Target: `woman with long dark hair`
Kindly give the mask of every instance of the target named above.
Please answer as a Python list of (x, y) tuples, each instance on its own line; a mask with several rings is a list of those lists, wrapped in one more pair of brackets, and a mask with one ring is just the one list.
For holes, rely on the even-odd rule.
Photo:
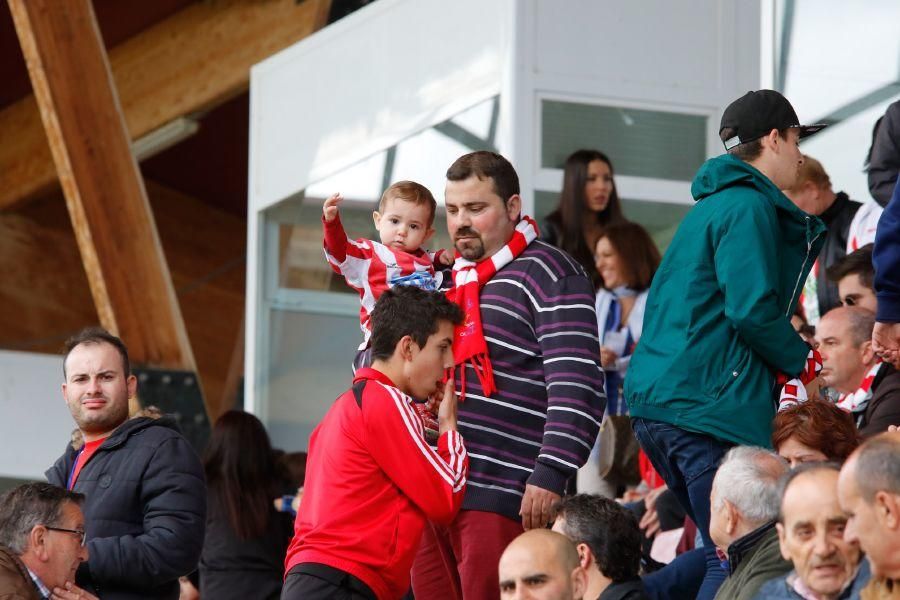
[(568, 157), (565, 164), (563, 184), (558, 207), (546, 217), (541, 230), (543, 240), (565, 251), (579, 262), (597, 287), (602, 283), (594, 264), (592, 241), (598, 239), (604, 227), (625, 221), (613, 177), (613, 168), (610, 160), (602, 151), (583, 149), (575, 152)]
[(222, 415), (214, 425), (204, 458), (204, 464), (208, 487), (208, 511), (206, 535), (200, 562), (200, 591), (203, 598), (240, 599), (248, 598), (275, 599), (280, 597), (284, 568), (283, 563), (286, 550), (292, 536), (292, 520), (289, 514), (275, 511), (273, 499), (281, 495), (284, 484), (278, 470), (268, 435), (259, 419), (249, 413), (230, 411)]

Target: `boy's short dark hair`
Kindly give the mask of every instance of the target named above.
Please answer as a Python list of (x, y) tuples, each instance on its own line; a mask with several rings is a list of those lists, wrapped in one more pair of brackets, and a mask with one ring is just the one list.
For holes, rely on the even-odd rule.
[(873, 244), (869, 243), (850, 253), (826, 269), (826, 274), (828, 279), (836, 283), (848, 275), (858, 274), (860, 279), (861, 284), (871, 289), (874, 289), (874, 278), (875, 270), (872, 262)]
[[(762, 152), (762, 137), (748, 142), (735, 146), (727, 151), (727, 153), (746, 162), (752, 161), (758, 158)], [(730, 139), (736, 135), (736, 130), (726, 127), (721, 130), (719, 134), (720, 138), (723, 142)], [(789, 128), (778, 130), (779, 137), (786, 140)]]
[(399, 199), (418, 205), (426, 205), (430, 211), (428, 222), (429, 227), (433, 224), (436, 210), (436, 202), (431, 192), (425, 186), (413, 181), (405, 180), (393, 183), (385, 190), (379, 202), (379, 212), (384, 213), (386, 204), (388, 200)]
[(74, 348), (82, 344), (95, 344), (106, 343), (112, 345), (120, 354), (122, 361), (124, 375), (127, 377), (131, 374), (130, 369), (130, 365), (127, 348), (120, 338), (113, 335), (101, 327), (94, 326), (83, 329), (66, 340), (64, 348), (63, 366), (64, 378), (66, 377), (66, 360)]
[(602, 574), (617, 584), (637, 578), (639, 573), (641, 554), (641, 533), (636, 519), (632, 512), (610, 499), (596, 495), (578, 494), (573, 496), (565, 497), (554, 505), (556, 517), (565, 519), (564, 533), (577, 545), (583, 543), (589, 547)]
[(488, 151), (477, 151), (459, 157), (447, 170), (446, 177), (448, 181), (463, 181), (473, 176), (481, 180), (491, 179), (495, 193), (502, 199), (505, 206), (509, 198), (520, 193), (520, 186), (517, 174), (510, 162), (500, 154)]
[(439, 321), (446, 321), (455, 326), (460, 324), (463, 319), (462, 310), (441, 292), (429, 292), (413, 286), (397, 286), (384, 292), (377, 302), (371, 316), (372, 334), (371, 338), (372, 360), (386, 360), (392, 356), (399, 341), (408, 334), (420, 348), (424, 347), (429, 337), (438, 331)]

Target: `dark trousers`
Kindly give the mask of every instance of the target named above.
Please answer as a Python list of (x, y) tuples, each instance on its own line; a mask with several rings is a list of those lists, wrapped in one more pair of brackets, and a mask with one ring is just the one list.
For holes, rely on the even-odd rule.
[[(632, 426), (636, 437), (653, 465), (697, 526), (703, 540), (706, 568), (697, 598), (701, 600), (712, 600), (726, 575), (722, 568), (709, 533), (710, 517), (710, 494), (715, 473), (722, 458), (733, 444), (701, 434), (688, 431), (667, 423), (637, 418), (632, 418)], [(676, 560), (653, 574), (653, 579), (664, 586), (669, 579), (673, 581), (684, 576), (679, 571), (681, 561)]]
[(345, 572), (324, 565), (312, 563), (302, 563), (292, 568), (286, 576), (280, 600), (377, 600), (376, 596), (369, 587), (356, 577)]

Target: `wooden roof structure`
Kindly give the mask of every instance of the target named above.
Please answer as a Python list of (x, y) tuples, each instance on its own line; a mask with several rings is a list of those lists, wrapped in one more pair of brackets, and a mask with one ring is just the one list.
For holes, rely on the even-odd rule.
[[(210, 419), (232, 407), (242, 369), (245, 269), (249, 70), (252, 65), (307, 36), (328, 23), (331, 0), (157, 0), (150, 2), (111, 0), (10, 0), (0, 5), (0, 224), (0, 348), (58, 353), (64, 339), (84, 326), (99, 323), (124, 338), (136, 364), (198, 372)], [(137, 160), (130, 151), (136, 139), (148, 142), (155, 154)], [(174, 124), (187, 131), (182, 139), (160, 133)]]

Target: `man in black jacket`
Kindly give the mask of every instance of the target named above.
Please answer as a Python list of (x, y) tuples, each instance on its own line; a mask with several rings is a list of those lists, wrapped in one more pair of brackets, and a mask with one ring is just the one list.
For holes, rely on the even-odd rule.
[(62, 393), (85, 442), (79, 450), (70, 444), (61, 458), (45, 473), (50, 483), (84, 494), (87, 541), (90, 557), (78, 570), (77, 584), (105, 599), (178, 599), (179, 593), (178, 577), (195, 570), (203, 543), (206, 507), (206, 490), (202, 466), (197, 455), (170, 419), (128, 418), (128, 399), (136, 393), (137, 381), (131, 373), (126, 348), (120, 339), (99, 328), (88, 328), (67, 341)]
[(804, 287), (803, 306), (806, 318), (811, 324), (815, 324), (819, 317), (840, 304), (837, 285), (825, 277), (825, 271), (846, 255), (848, 238), (852, 221), (861, 204), (852, 200), (842, 191), (834, 192), (828, 175), (819, 161), (804, 154), (797, 181), (791, 189), (784, 191), (794, 204), (806, 213), (820, 217), (828, 228), (823, 247)]

